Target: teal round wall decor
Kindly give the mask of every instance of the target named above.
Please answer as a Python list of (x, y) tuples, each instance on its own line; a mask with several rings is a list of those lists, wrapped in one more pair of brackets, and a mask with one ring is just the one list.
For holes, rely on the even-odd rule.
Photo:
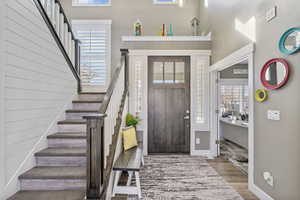
[(293, 54), (300, 50), (300, 27), (295, 27), (287, 30), (281, 37), (279, 43), (279, 47), (280, 51), (284, 54), (289, 55)]

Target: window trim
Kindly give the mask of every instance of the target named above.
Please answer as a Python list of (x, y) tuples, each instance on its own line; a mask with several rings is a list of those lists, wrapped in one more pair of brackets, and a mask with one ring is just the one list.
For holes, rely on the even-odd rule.
[(107, 69), (106, 80), (106, 84), (105, 84), (102, 89), (104, 93), (105, 92), (109, 86), (111, 80), (112, 68), (113, 70), (112, 63), (112, 21), (111, 19), (101, 20), (87, 20), (73, 19), (72, 22), (72, 26), (75, 25), (90, 24), (94, 24), (109, 25), (108, 34), (108, 44), (107, 48), (108, 54), (106, 60), (107, 58), (107, 64), (108, 68)]
[(72, 6), (75, 7), (107, 7), (112, 6), (112, 2), (111, 1), (113, 0), (108, 0), (110, 1), (106, 4), (101, 4), (91, 3), (93, 4), (85, 3), (78, 3), (77, 0), (72, 0)]
[(161, 2), (158, 0), (153, 0), (154, 5), (155, 4), (162, 5), (173, 5), (178, 4), (178, 0), (172, 0), (172, 2)]

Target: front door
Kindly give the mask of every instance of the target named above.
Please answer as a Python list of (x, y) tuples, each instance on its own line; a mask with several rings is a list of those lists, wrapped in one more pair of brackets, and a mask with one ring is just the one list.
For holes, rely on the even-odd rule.
[(148, 153), (190, 153), (190, 57), (149, 57), (149, 66), (148, 79), (149, 83), (148, 106)]

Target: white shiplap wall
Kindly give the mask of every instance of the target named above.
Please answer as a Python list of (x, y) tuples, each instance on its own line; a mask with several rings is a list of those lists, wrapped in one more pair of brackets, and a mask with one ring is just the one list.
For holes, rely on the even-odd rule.
[[(5, 145), (4, 138), (4, 108), (3, 104), (4, 100), (4, 74), (3, 65), (4, 67), (3, 50), (3, 45), (0, 45), (0, 163), (3, 165), (2, 163), (4, 163), (4, 154), (5, 156), (4, 149), (4, 143)], [(4, 1), (0, 1), (0, 44), (2, 44), (4, 20)], [(4, 177), (5, 173), (5, 169), (1, 166), (0, 167), (0, 194), (1, 194), (3, 193), (4, 186), (5, 182)], [(0, 200), (1, 199), (1, 195), (0, 196)]]
[(6, 186), (15, 179), (22, 169), (25, 159), (34, 148), (42, 136), (46, 134), (51, 125), (71, 98), (76, 94), (76, 80), (73, 75), (41, 16), (32, 0), (1, 0), (4, 5), (5, 14), (4, 21), (4, 37), (0, 43), (3, 44), (4, 50), (1, 56), (5, 63), (0, 67), (3, 71), (4, 77), (3, 85), (1, 85), (1, 96), (5, 96), (3, 101), (4, 105), (4, 132), (2, 136), (4, 140), (4, 150), (5, 154), (3, 160), (0, 164), (1, 169), (4, 173), (4, 184)]

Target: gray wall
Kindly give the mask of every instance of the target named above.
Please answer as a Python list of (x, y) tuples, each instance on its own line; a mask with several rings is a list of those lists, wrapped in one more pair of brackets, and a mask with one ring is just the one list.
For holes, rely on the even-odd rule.
[(66, 104), (71, 102), (72, 97), (77, 93), (77, 83), (64, 58), (32, 0), (13, 1), (9, 0), (4, 0), (4, 2), (5, 18), (0, 15), (0, 28), (3, 32), (5, 37), (1, 39), (0, 58), (0, 111), (1, 115), (0, 120), (0, 144), (1, 148), (0, 152), (0, 199), (6, 199), (8, 196), (17, 191), (19, 185), (18, 178), (20, 174), (34, 166), (35, 162), (33, 154), (43, 148), (47, 148), (46, 136), (51, 128), (55, 129), (57, 117), (64, 114), (64, 108)]
[[(235, 17), (245, 22), (254, 15), (257, 19), (257, 36), (255, 58), (255, 89), (263, 88), (259, 79), (259, 75), (261, 68), (266, 61), (275, 57), (282, 57), (287, 59), (291, 66), (292, 71), (290, 79), (287, 85), (281, 89), (276, 91), (270, 91), (268, 101), (261, 103), (255, 103), (255, 133), (254, 137), (255, 143), (254, 162), (255, 184), (275, 199), (280, 200), (300, 200), (300, 143), (299, 124), (300, 114), (299, 109), (300, 95), (299, 90), (300, 80), (299, 76), (300, 72), (299, 63), (300, 57), (300, 53), (289, 56), (282, 55), (278, 49), (278, 41), (282, 33), (289, 28), (300, 25), (299, 17), (300, 7), (300, 1), (296, 0), (254, 0), (250, 1), (230, 0), (225, 1), (209, 1), (209, 6), (207, 9), (202, 6), (200, 11), (203, 24), (202, 27), (213, 31), (213, 41), (212, 46), (214, 63), (250, 42), (247, 38), (235, 30), (234, 21)], [(275, 5), (278, 5), (278, 16), (268, 24), (265, 20), (265, 11)], [(273, 121), (267, 120), (266, 115), (268, 109), (277, 109), (281, 111), (281, 121)], [(263, 179), (262, 174), (265, 170), (273, 173), (275, 181), (273, 188), (267, 185)]]
[[(3, 194), (4, 187), (5, 183), (5, 179), (2, 177), (5, 177), (5, 168), (2, 166), (5, 160), (5, 154), (4, 149), (5, 151), (5, 147), (4, 122), (4, 91), (3, 87), (4, 83), (4, 62), (3, 49), (4, 51), (3, 45), (0, 45), (0, 164), (1, 162), (0, 169), (0, 194), (1, 194)], [(5, 14), (4, 11), (4, 7), (5, 3), (4, 1), (0, 1), (0, 41), (3, 41), (4, 19)], [(3, 197), (0, 195), (0, 199)]]
[(223, 79), (246, 79), (248, 78), (248, 74), (234, 74), (234, 69), (248, 69), (248, 65), (246, 64), (238, 64), (240, 65), (236, 65), (232, 67), (226, 69), (220, 72), (220, 78)]
[[(143, 25), (144, 35), (158, 35), (158, 34), (163, 23), (168, 24), (174, 24), (174, 31), (176, 35), (191, 35), (192, 31), (191, 32), (190, 22), (192, 18), (199, 15), (200, 1), (196, 0), (185, 0), (184, 6), (181, 8), (176, 5), (154, 5), (152, 0), (112, 0), (112, 6), (108, 7), (72, 7), (72, 0), (61, 0), (67, 14), (72, 19), (112, 19), (112, 67), (114, 68), (119, 60), (120, 54), (120, 48), (126, 47), (127, 48), (142, 48), (157, 49), (155, 48), (164, 49), (174, 49), (199, 48), (196, 42), (187, 44), (182, 42), (163, 45), (150, 42), (133, 44), (127, 43), (122, 44), (121, 39), (121, 35), (133, 35), (133, 25), (138, 18), (140, 19)], [(208, 44), (204, 46), (210, 45)]]

